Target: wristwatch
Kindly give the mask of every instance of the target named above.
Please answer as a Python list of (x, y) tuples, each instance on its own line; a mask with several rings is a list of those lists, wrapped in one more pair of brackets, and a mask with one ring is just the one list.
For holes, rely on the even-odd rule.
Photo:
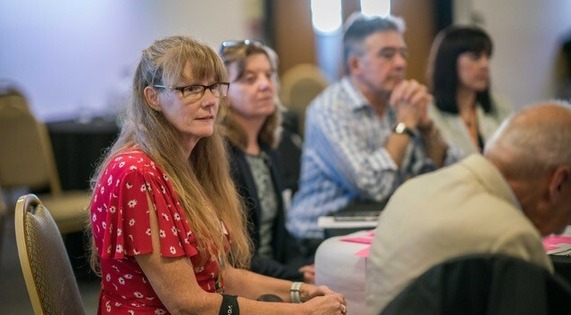
[(415, 137), (415, 131), (411, 128), (407, 127), (404, 122), (399, 122), (393, 127), (392, 131), (397, 134), (402, 135), (407, 135), (411, 137)]

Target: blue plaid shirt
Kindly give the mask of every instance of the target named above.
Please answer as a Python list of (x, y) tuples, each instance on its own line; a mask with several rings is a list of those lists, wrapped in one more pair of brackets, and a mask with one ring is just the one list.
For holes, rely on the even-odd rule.
[[(287, 226), (292, 235), (299, 239), (316, 238), (323, 238), (323, 231), (317, 227), (318, 217), (331, 214), (354, 201), (383, 201), (389, 198), (396, 188), (406, 179), (435, 169), (433, 162), (427, 157), (421, 138), (416, 138), (410, 142), (400, 170), (384, 146), (397, 119), (392, 107), (386, 107), (384, 117), (379, 117), (362, 94), (352, 84), (349, 78), (345, 77), (328, 88), (312, 101), (306, 112), (305, 136), (302, 157), (302, 165), (299, 190), (294, 197), (292, 207), (288, 213)], [(457, 154), (448, 149), (445, 165), (457, 161)]]

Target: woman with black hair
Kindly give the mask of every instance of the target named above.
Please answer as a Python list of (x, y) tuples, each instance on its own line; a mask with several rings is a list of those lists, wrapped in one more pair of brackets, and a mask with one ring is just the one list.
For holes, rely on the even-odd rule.
[(428, 81), (434, 98), (435, 106), (430, 108), (430, 114), (434, 122), (438, 127), (448, 144), (460, 149), (464, 155), (482, 151), (486, 141), (511, 112), (511, 107), (503, 102), (498, 102), (497, 98), (490, 93), (490, 61), (493, 49), (493, 43), (488, 34), (480, 28), (475, 26), (451, 26), (442, 30), (437, 36), (432, 46), (428, 71)]

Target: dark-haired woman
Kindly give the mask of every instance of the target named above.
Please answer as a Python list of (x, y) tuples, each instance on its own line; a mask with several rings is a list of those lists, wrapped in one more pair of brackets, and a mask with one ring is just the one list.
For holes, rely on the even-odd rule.
[(489, 35), (479, 27), (473, 26), (450, 26), (439, 33), (434, 41), (431, 52), (428, 77), (435, 104), (430, 110), (430, 115), (448, 144), (460, 149), (464, 155), (482, 151), (485, 143), (502, 122), (511, 112), (511, 107), (490, 93), (490, 61), (493, 49), (493, 44)]

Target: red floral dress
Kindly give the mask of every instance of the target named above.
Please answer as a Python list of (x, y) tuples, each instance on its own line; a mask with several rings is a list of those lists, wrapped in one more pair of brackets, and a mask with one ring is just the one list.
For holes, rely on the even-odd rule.
[(214, 256), (201, 266), (196, 242), (183, 209), (179, 203), (178, 198), (167, 176), (148, 156), (140, 151), (131, 151), (117, 156), (109, 163), (96, 187), (90, 207), (92, 227), (95, 243), (100, 260), (102, 278), (98, 314), (169, 314), (159, 299), (133, 256), (153, 253), (147, 197), (147, 191), (157, 212), (160, 240), (160, 254), (164, 257), (190, 257), (198, 283), (206, 292), (221, 292), (222, 284), (219, 278), (219, 265)]

